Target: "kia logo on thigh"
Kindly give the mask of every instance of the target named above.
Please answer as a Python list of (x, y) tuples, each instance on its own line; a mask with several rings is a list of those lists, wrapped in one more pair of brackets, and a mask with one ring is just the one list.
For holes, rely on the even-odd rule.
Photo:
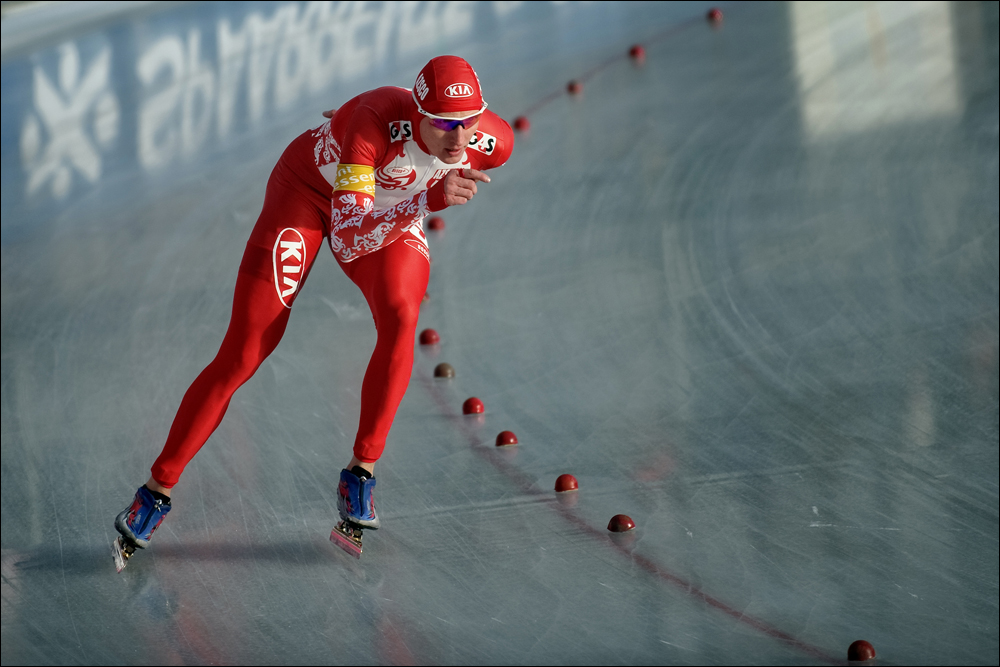
[(293, 228), (285, 228), (278, 234), (273, 251), (273, 263), (275, 287), (278, 297), (286, 308), (290, 308), (294, 297), (303, 279), (303, 274), (306, 263), (306, 251), (304, 239), (300, 232)]

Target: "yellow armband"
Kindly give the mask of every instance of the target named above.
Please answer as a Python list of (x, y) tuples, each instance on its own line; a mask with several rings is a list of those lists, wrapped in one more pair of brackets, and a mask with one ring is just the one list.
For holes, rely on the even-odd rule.
[(376, 184), (373, 167), (368, 165), (348, 164), (339, 164), (336, 176), (334, 191), (346, 190), (364, 193), (374, 197)]

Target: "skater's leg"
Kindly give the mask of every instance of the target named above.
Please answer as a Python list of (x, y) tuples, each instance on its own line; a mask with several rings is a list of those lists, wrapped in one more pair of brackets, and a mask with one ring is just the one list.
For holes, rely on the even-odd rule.
[(250, 378), (278, 344), (286, 327), (293, 301), (301, 288), (324, 237), (324, 210), (278, 177), (277, 167), (268, 185), (264, 206), (247, 246), (238, 276), (230, 323), (218, 354), (196, 379), (183, 398), (163, 449), (151, 470), (152, 490), (169, 495), (167, 491), (176, 484), (185, 467), (219, 425), (236, 390)]
[(112, 544), (116, 568), (120, 573), (136, 549), (147, 546), (153, 533), (171, 508), (170, 491), (187, 465), (222, 420), (234, 391), (251, 377), (263, 361), (274, 349), (282, 337), (293, 301), (301, 289), (326, 233), (329, 216), (329, 200), (325, 186), (319, 189), (285, 163), (298, 146), (298, 139), (286, 151), (274, 169), (268, 182), (262, 211), (248, 241), (238, 275), (230, 324), (217, 355), (186, 392), (160, 455), (152, 467), (150, 480), (136, 491), (132, 504), (116, 517), (115, 526), (120, 535)]
[(343, 266), (351, 279), (361, 288), (372, 311), (377, 330), (377, 342), (363, 381), (361, 399), (361, 415), (354, 450), (354, 456), (348, 470), (357, 465), (371, 473), (375, 462), (381, 455), (397, 409), (405, 393), (412, 370), (416, 327), (420, 308), (429, 277), (429, 262), (424, 254), (401, 239), (386, 247)]
[(234, 392), (252, 376), (263, 361), (276, 347), (284, 331), (290, 312), (276, 299), (273, 284), (241, 271), (238, 277), (231, 320), (226, 334), (217, 355), (199, 375), (185, 394), (172, 425), (164, 448), (152, 468), (152, 477), (159, 487), (168, 489), (176, 484), (183, 469), (221, 422)]
[(342, 471), (338, 488), (338, 507), (342, 520), (330, 538), (355, 555), (360, 555), (360, 528), (378, 529), (380, 523), (373, 501), (373, 492), (376, 482), (373, 473), (374, 463), (382, 454), (387, 436), (399, 404), (406, 390), (412, 370), (414, 341), (420, 304), (425, 293), (429, 272), (429, 264), (425, 254), (407, 244), (404, 239), (343, 266), (348, 275), (361, 289), (372, 311), (377, 330), (377, 342), (362, 385), (360, 422), (352, 460), (348, 468)]

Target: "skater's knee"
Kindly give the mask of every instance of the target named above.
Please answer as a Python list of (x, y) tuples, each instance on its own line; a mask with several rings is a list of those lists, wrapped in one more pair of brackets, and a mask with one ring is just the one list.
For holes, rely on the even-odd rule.
[(212, 365), (214, 370), (219, 378), (224, 380), (227, 385), (238, 387), (247, 381), (256, 371), (266, 356), (257, 345), (230, 346), (224, 345), (217, 356)]
[[(381, 311), (379, 319), (380, 325), (380, 334), (382, 328), (392, 329), (395, 334), (401, 334), (415, 330), (419, 316), (419, 303), (413, 303), (403, 300), (399, 300), (388, 303)], [(386, 327), (381, 327), (384, 322)]]

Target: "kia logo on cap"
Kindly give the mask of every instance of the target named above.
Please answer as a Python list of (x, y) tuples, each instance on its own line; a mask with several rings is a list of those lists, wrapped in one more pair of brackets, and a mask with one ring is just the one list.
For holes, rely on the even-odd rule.
[(446, 97), (455, 98), (462, 98), (474, 96), (474, 89), (470, 84), (464, 83), (455, 83), (446, 87), (444, 94)]

